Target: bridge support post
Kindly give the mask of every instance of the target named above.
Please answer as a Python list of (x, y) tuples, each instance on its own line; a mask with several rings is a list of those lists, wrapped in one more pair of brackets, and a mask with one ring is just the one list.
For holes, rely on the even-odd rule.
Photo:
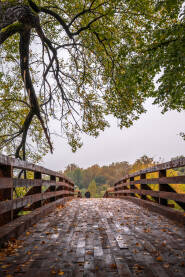
[[(148, 190), (149, 188), (147, 184), (142, 184), (141, 182), (140, 186), (141, 192), (141, 199), (146, 200), (147, 198), (147, 196), (143, 194), (142, 195), (142, 190)], [(146, 179), (146, 174), (141, 174), (140, 176), (140, 180), (142, 180)]]
[[(13, 200), (13, 183), (12, 181), (12, 186), (11, 188), (9, 187), (1, 189), (1, 186), (0, 189), (0, 201)], [(12, 166), (8, 165), (1, 165), (0, 163), (0, 178), (12, 178), (13, 176), (13, 170)], [(13, 220), (13, 209), (9, 212), (5, 213), (1, 215), (0, 216), (0, 226), (1, 226)], [(6, 183), (6, 179), (2, 180), (0, 180), (0, 182), (5, 183)]]
[[(130, 190), (135, 189), (135, 185), (134, 184), (130, 184)], [(134, 181), (134, 177), (130, 177), (129, 181), (130, 179), (130, 182)], [(130, 196), (135, 197), (135, 193), (130, 193)]]
[[(64, 188), (62, 185), (60, 186), (55, 190), (60, 191), (65, 190), (65, 186)], [(59, 182), (62, 182), (60, 183), (64, 182), (64, 179), (60, 177), (59, 178)], [(65, 196), (63, 195), (58, 197), (56, 198), (62, 198)]]
[[(56, 190), (56, 185), (52, 185), (51, 187), (50, 185), (49, 191), (51, 192), (55, 192)], [(56, 182), (56, 176), (52, 176), (51, 174), (50, 179), (50, 181), (52, 181)], [(50, 202), (52, 202), (56, 200), (56, 196), (55, 196), (51, 198), (50, 197)]]
[[(165, 191), (169, 192), (170, 191), (169, 189), (169, 185), (167, 184), (159, 184), (159, 192), (161, 191)], [(169, 200), (165, 199), (159, 197), (159, 204), (166, 206), (168, 205), (168, 201)], [(160, 170), (159, 173), (159, 178), (166, 177), (166, 170)]]
[[(40, 180), (42, 179), (42, 175), (41, 172), (34, 172), (34, 179), (36, 180)], [(34, 190), (33, 194), (40, 193), (42, 193), (42, 185), (38, 186), (37, 185), (34, 189)], [(33, 208), (35, 209), (40, 207), (42, 206), (42, 202), (44, 201), (41, 200), (33, 204)]]

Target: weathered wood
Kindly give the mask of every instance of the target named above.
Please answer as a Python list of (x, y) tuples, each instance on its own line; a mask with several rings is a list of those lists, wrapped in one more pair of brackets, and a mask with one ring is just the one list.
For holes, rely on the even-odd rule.
[[(34, 224), (45, 216), (50, 213), (57, 207), (63, 205), (68, 201), (72, 199), (72, 197), (65, 197), (42, 207), (37, 209), (31, 213), (24, 216), (25, 217), (20, 217), (9, 223), (1, 227), (0, 228), (0, 247), (4, 245), (7, 241), (11, 239), (15, 239), (25, 231), (26, 231), (28, 227)], [(1, 253), (1, 248), (0, 251)]]
[(62, 179), (66, 181), (70, 184), (73, 185), (73, 182), (68, 178), (60, 173), (53, 171), (37, 165), (24, 161), (12, 158), (4, 155), (0, 155), (0, 164), (1, 164), (14, 167), (15, 168), (22, 169), (35, 172), (33, 171), (39, 172), (43, 174), (49, 175), (53, 175), (54, 176), (64, 178)]
[[(185, 166), (185, 158), (177, 160), (162, 164), (133, 173), (134, 174), (126, 175), (125, 177), (114, 184), (114, 192), (107, 192), (104, 197), (120, 197), (128, 195), (140, 197), (144, 200), (151, 200), (165, 206), (168, 206), (168, 200), (173, 200), (185, 211), (184, 194), (178, 194), (174, 188), (170, 184), (185, 184), (185, 176), (181, 176), (167, 177), (167, 169), (176, 168), (176, 167)], [(159, 176), (158, 178), (147, 178), (147, 173), (151, 173), (153, 172), (157, 172)], [(159, 192), (153, 191), (149, 184), (159, 184)], [(135, 185), (140, 184), (140, 192)], [(139, 180), (135, 180), (134, 177), (139, 177)], [(130, 189), (128, 189), (128, 185), (130, 185)], [(175, 206), (170, 204), (173, 208)], [(151, 196), (149, 197), (146, 196)]]
[[(10, 178), (12, 178), (13, 174), (13, 169), (11, 165), (8, 165), (0, 164), (0, 180), (2, 176), (2, 181), (4, 184), (6, 183), (6, 184), (8, 183), (8, 186), (4, 188), (0, 187), (0, 204), (1, 202), (1, 201), (5, 201), (12, 200), (13, 198), (13, 189), (11, 185)], [(13, 219), (13, 210), (11, 209), (10, 208), (9, 212), (5, 212), (0, 218), (0, 226), (1, 226), (7, 223)], [(9, 182), (5, 182), (6, 177), (8, 181)]]
[(72, 196), (74, 194), (65, 190), (63, 190), (61, 191), (40, 193), (28, 195), (22, 198), (19, 198), (12, 200), (1, 201), (0, 204), (0, 214), (2, 214), (12, 210), (12, 209), (15, 210), (20, 209), (28, 205), (30, 205), (30, 210), (34, 203), (36, 203), (42, 200), (52, 199), (57, 196), (68, 196), (68, 195)]
[[(138, 276), (147, 277), (180, 277), (185, 275), (184, 258), (185, 240), (184, 242), (185, 232), (184, 226), (178, 224), (176, 227), (172, 221), (163, 216), (143, 208), (130, 201), (123, 199), (74, 199), (62, 208), (59, 208), (41, 220), (35, 225), (26, 230), (27, 232), (18, 237), (18, 241), (21, 245), (10, 255), (5, 257), (3, 261), (4, 266), (0, 271), (2, 277), (11, 276), (33, 277), (34, 276), (67, 276), (76, 277), (80, 276), (89, 277), (134, 277)], [(25, 227), (29, 220), (33, 225), (36, 219), (44, 217), (42, 215), (37, 214), (35, 209), (33, 213), (22, 219), (22, 230), (25, 231)], [(156, 210), (160, 208), (165, 211), (170, 208), (162, 206), (133, 197), (126, 197), (135, 201), (153, 206)], [(15, 237), (16, 233), (20, 235), (20, 227), (15, 231), (15, 226), (8, 225), (6, 230), (12, 230), (8, 237)], [(53, 205), (57, 202), (52, 202), (45, 207)], [(20, 226), (20, 217), (16, 225)], [(44, 211), (44, 207), (37, 209)], [(2, 249), (1, 256), (6, 249)], [(2, 233), (0, 230), (0, 238)]]
[[(20, 215), (20, 211), (24, 210), (28, 211), (32, 211), (44, 205), (57, 200), (62, 197), (69, 197), (74, 196), (74, 184), (67, 178), (61, 174), (36, 165), (1, 155), (0, 156), (0, 220), (0, 225), (4, 225), (11, 220), (16, 219)], [(30, 190), (28, 190), (24, 197), (15, 199), (13, 201), (13, 188), (18, 187), (25, 187)], [(25, 179), (13, 178), (13, 168), (17, 168), (25, 171), (24, 178)], [(26, 171), (34, 171), (34, 180), (30, 179), (26, 179)], [(50, 180), (42, 180), (42, 174), (49, 175)], [(42, 186), (45, 185), (50, 187), (42, 194)]]
[[(42, 185), (40, 186), (36, 186), (32, 187), (32, 194), (37, 194), (42, 193)], [(33, 204), (31, 205), (30, 209), (33, 210), (42, 206), (42, 199), (38, 201), (37, 201)], [(34, 180), (42, 180), (42, 176), (41, 172), (39, 172), (35, 171), (34, 174)]]
[[(71, 189), (71, 191), (74, 187), (71, 185), (67, 183), (63, 182), (57, 182), (48, 180), (30, 179), (22, 179), (14, 178), (13, 181), (13, 186), (16, 187), (20, 187), (27, 186), (25, 187), (34, 186), (43, 186), (41, 185), (50, 186), (60, 186)], [(12, 180), (11, 178), (7, 178), (8, 180), (7, 179), (6, 184), (8, 185), (4, 185), (5, 187), (10, 186), (12, 186)], [(1, 186), (1, 179), (3, 178), (0, 178), (0, 188)], [(4, 182), (5, 184), (4, 180), (3, 182), (2, 180), (2, 187)]]
[[(185, 176), (176, 176), (174, 177), (168, 177), (156, 178), (144, 179), (132, 181), (130, 181), (130, 184), (185, 184)], [(126, 184), (125, 183), (121, 183), (123, 184), (115, 185), (115, 188), (118, 188), (126, 186)]]
[(143, 190), (134, 189), (130, 190), (122, 190), (114, 192), (109, 193), (112, 194), (122, 195), (124, 193), (132, 194), (135, 193), (142, 195), (149, 195), (153, 197), (160, 198), (158, 197), (165, 199), (173, 200), (177, 202), (179, 201), (180, 202), (185, 203), (185, 195), (184, 193), (180, 194), (173, 192), (164, 192), (148, 190)]
[(181, 158), (179, 159), (170, 161), (170, 162), (163, 163), (149, 168), (147, 168), (143, 170), (138, 171), (134, 173), (124, 176), (124, 178), (115, 183), (118, 184), (120, 184), (123, 180), (128, 179), (131, 177), (141, 176), (139, 175), (148, 173), (157, 172), (161, 170), (173, 169), (174, 168), (184, 167), (185, 165), (185, 158)]
[(3, 189), (12, 188), (13, 186), (12, 178), (5, 177), (1, 177), (0, 175), (0, 190)]

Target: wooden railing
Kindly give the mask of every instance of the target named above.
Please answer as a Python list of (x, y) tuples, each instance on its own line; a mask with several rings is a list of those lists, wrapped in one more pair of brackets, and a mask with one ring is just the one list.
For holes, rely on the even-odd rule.
[[(124, 178), (114, 184), (114, 191), (107, 191), (104, 196), (106, 198), (111, 197), (122, 198), (122, 197), (133, 198), (131, 199), (137, 198), (143, 200), (153, 201), (159, 205), (174, 207), (175, 204), (176, 203), (181, 211), (185, 211), (185, 176), (168, 176), (169, 170), (179, 168), (185, 166), (185, 158), (182, 158), (175, 160), (154, 166), (125, 176)], [(181, 188), (184, 188), (184, 192), (179, 193), (175, 190), (173, 185), (177, 185), (176, 187), (180, 186), (181, 183)], [(153, 190), (151, 185), (158, 185), (157, 189)], [(169, 204), (169, 200), (173, 200), (174, 204)], [(152, 174), (156, 176), (158, 177), (153, 178)]]
[[(57, 172), (23, 161), (15, 159), (2, 155), (0, 155), (0, 227), (19, 218), (20, 214), (29, 213), (33, 213), (34, 210), (42, 207), (42, 213), (49, 205), (56, 208), (56, 204), (60, 204), (62, 199), (69, 199), (74, 196), (74, 186), (73, 182), (61, 174)], [(16, 190), (21, 187), (26, 191), (25, 196), (20, 197), (16, 194)], [(16, 178), (16, 176), (21, 175), (19, 171), (23, 171), (24, 179), (20, 178)], [(30, 179), (25, 176), (31, 176)], [(50, 204), (53, 203), (53, 206)]]

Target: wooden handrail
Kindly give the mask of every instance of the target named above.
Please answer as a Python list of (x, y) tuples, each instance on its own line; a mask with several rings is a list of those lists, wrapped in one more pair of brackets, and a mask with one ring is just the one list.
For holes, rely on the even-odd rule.
[[(58, 172), (54, 171), (48, 169), (34, 164), (8, 157), (4, 155), (0, 155), (0, 226), (2, 226), (10, 222), (11, 222), (19, 216), (20, 211), (29, 210), (30, 212), (38, 208), (43, 207), (47, 207), (47, 203), (48, 204), (55, 201), (58, 203), (60, 198), (68, 197), (69, 198), (74, 197), (74, 183), (70, 179)], [(13, 175), (13, 169), (20, 169), (26, 171), (30, 171), (34, 173), (34, 179), (25, 179), (15, 178)], [(27, 193), (22, 197), (14, 198), (14, 190), (20, 187), (26, 187)], [(42, 175), (47, 175), (49, 180), (44, 180)]]
[(58, 172), (54, 171), (48, 169), (31, 163), (24, 161), (12, 158), (4, 155), (0, 155), (0, 165), (12, 166), (14, 168), (26, 170), (28, 171), (39, 172), (43, 174), (50, 175), (48, 176), (53, 176), (61, 178), (68, 182), (68, 183), (73, 185), (73, 182), (68, 178), (62, 174)]
[[(181, 207), (181, 211), (185, 211), (185, 193), (177, 193), (175, 189), (170, 185), (177, 184), (177, 186), (181, 184), (185, 186), (185, 176), (181, 176), (167, 177), (167, 170), (181, 167), (185, 167), (185, 158), (181, 158), (179, 159), (164, 163), (155, 165), (155, 166), (141, 170), (125, 176), (114, 184), (114, 191), (107, 191), (103, 197), (109, 198), (107, 197), (123, 198), (127, 197), (130, 199), (138, 198), (137, 202), (138, 204), (139, 199), (143, 201), (152, 201), (157, 204), (163, 206), (167, 206), (172, 207), (173, 205), (168, 203), (169, 200), (172, 200)], [(159, 173), (157, 178), (151, 178), (146, 175), (155, 172)], [(153, 184), (158, 184), (158, 190), (152, 190), (151, 186), (149, 186)]]

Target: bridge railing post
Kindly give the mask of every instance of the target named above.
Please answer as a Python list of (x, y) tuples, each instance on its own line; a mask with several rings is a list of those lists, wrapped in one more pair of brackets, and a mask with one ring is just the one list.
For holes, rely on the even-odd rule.
[[(159, 183), (159, 192), (164, 191), (170, 192), (168, 191), (170, 191), (169, 189), (169, 185), (167, 184), (163, 184)], [(166, 199), (164, 199), (159, 196), (159, 204), (166, 206), (168, 205), (168, 200)], [(167, 177), (166, 170), (164, 169), (165, 170), (160, 170), (159, 173), (159, 178), (166, 177)]]
[[(129, 179), (130, 185), (130, 190), (135, 189), (135, 185), (130, 182), (134, 181), (134, 177), (130, 177)], [(135, 193), (130, 193), (130, 196), (135, 197)]]
[[(41, 172), (39, 172), (35, 171), (34, 174), (34, 180), (42, 180), (42, 176)], [(38, 186), (34, 187), (34, 194), (38, 193), (42, 193), (42, 184), (41, 184)], [(34, 209), (41, 207), (43, 203), (43, 200), (41, 200), (33, 204)]]
[[(11, 187), (7, 186), (6, 188), (6, 179), (14, 177), (13, 176), (13, 169), (11, 165), (4, 165), (0, 164), (0, 201), (14, 200), (13, 199), (13, 183), (11, 180)], [(11, 211), (5, 213), (0, 216), (0, 226), (1, 226), (13, 220), (13, 206), (11, 210)], [(1, 188), (1, 184), (2, 186), (4, 188)]]
[[(56, 190), (56, 185), (52, 185), (49, 187), (49, 191), (51, 192), (55, 192)], [(51, 175), (50, 177), (50, 181), (52, 181), (56, 182), (56, 176)], [(56, 200), (56, 196), (55, 196), (51, 198), (50, 197), (50, 202), (52, 202)]]
[[(65, 190), (65, 187), (61, 185), (62, 186), (57, 187), (56, 190), (59, 191)], [(64, 179), (61, 177), (59, 177), (59, 182), (62, 183), (64, 182)], [(63, 198), (64, 196), (63, 194), (62, 196), (58, 196), (57, 198)]]
[(142, 184), (142, 180), (145, 180), (146, 178), (146, 174), (144, 173), (145, 174), (141, 174), (140, 177), (141, 182), (140, 186), (141, 194), (141, 199), (146, 200), (147, 198), (147, 196), (143, 194), (142, 195), (142, 190), (148, 190), (148, 185), (144, 184)]

